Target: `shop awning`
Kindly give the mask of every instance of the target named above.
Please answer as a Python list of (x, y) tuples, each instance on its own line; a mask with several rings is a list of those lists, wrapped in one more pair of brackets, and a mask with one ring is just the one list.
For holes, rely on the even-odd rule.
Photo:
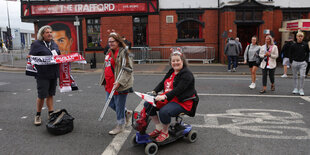
[(310, 31), (310, 19), (298, 19), (300, 20), (284, 21), (282, 24), (283, 27), (278, 30), (281, 32), (291, 32), (300, 30), (305, 31)]

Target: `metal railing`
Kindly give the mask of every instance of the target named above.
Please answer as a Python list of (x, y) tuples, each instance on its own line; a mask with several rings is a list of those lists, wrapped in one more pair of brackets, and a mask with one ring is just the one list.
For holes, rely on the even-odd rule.
[(212, 63), (213, 60), (214, 62), (215, 56), (215, 50), (213, 47), (199, 46), (182, 46), (180, 47), (134, 47), (130, 50), (134, 55), (134, 61), (138, 62), (139, 63), (144, 63), (148, 62), (152, 63), (158, 61), (156, 62), (168, 61), (171, 53), (171, 48), (181, 48), (182, 51), (186, 57), (188, 61), (201, 61), (205, 64), (206, 63)]
[[(25, 49), (21, 49), (19, 50), (9, 50), (5, 52), (4, 52), (0, 50), (0, 63), (1, 65), (5, 65), (8, 66), (13, 67), (17, 65), (17, 62), (18, 64), (20, 60), (24, 60), (23, 62), (25, 61), (26, 57), (28, 54), (29, 50)], [(25, 64), (24, 62), (23, 64)]]

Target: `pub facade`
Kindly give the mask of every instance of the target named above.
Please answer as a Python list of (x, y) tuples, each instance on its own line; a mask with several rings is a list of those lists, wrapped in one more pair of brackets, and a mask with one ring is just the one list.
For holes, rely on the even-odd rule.
[[(35, 33), (43, 25), (51, 25), (54, 31), (60, 31), (56, 36), (66, 35), (63, 37), (54, 37), (54, 40), (59, 43), (62, 51), (69, 52), (82, 51), (85, 55), (95, 53), (99, 55), (104, 52), (104, 49), (107, 44), (108, 31), (113, 29), (131, 42), (133, 47), (149, 47), (202, 46), (211, 47), (215, 49), (215, 61), (224, 63), (226, 59), (223, 51), (227, 38), (234, 37), (239, 37), (244, 49), (249, 42), (252, 36), (258, 36), (261, 45), (264, 39), (267, 34), (271, 34), (280, 48), (283, 41), (282, 28), (283, 22), (292, 20), (305, 19), (309, 19), (310, 15), (310, 2), (305, 1), (301, 3), (289, 0), (289, 4), (280, 0), (171, 0), (168, 1), (162, 0), (78, 0), (21, 0), (21, 17), (23, 22), (30, 22), (35, 24)], [(68, 42), (67, 45), (60, 45), (65, 42)], [(239, 55), (242, 57), (243, 52)]]

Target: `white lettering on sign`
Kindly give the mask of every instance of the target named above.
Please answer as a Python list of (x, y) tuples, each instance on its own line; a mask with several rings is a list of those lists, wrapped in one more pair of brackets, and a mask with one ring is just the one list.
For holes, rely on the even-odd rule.
[[(304, 139), (310, 139), (310, 129), (305, 128), (305, 123), (302, 119), (303, 117), (301, 114), (289, 111), (278, 110), (262, 109), (232, 109), (225, 111), (228, 113), (220, 114), (196, 114), (196, 116), (204, 117), (205, 124), (200, 124), (192, 125), (193, 127), (214, 128), (225, 129), (231, 133), (235, 135), (247, 137), (258, 138), (284, 139), (295, 139), (299, 140)], [(221, 123), (219, 120), (220, 117)]]

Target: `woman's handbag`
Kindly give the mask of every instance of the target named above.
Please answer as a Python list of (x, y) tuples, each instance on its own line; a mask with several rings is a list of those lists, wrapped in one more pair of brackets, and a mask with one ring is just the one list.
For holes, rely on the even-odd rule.
[(257, 65), (261, 65), (260, 64), (262, 60), (263, 59), (259, 57), (259, 54), (260, 50), (257, 50), (255, 54), (256, 58), (255, 60)]

